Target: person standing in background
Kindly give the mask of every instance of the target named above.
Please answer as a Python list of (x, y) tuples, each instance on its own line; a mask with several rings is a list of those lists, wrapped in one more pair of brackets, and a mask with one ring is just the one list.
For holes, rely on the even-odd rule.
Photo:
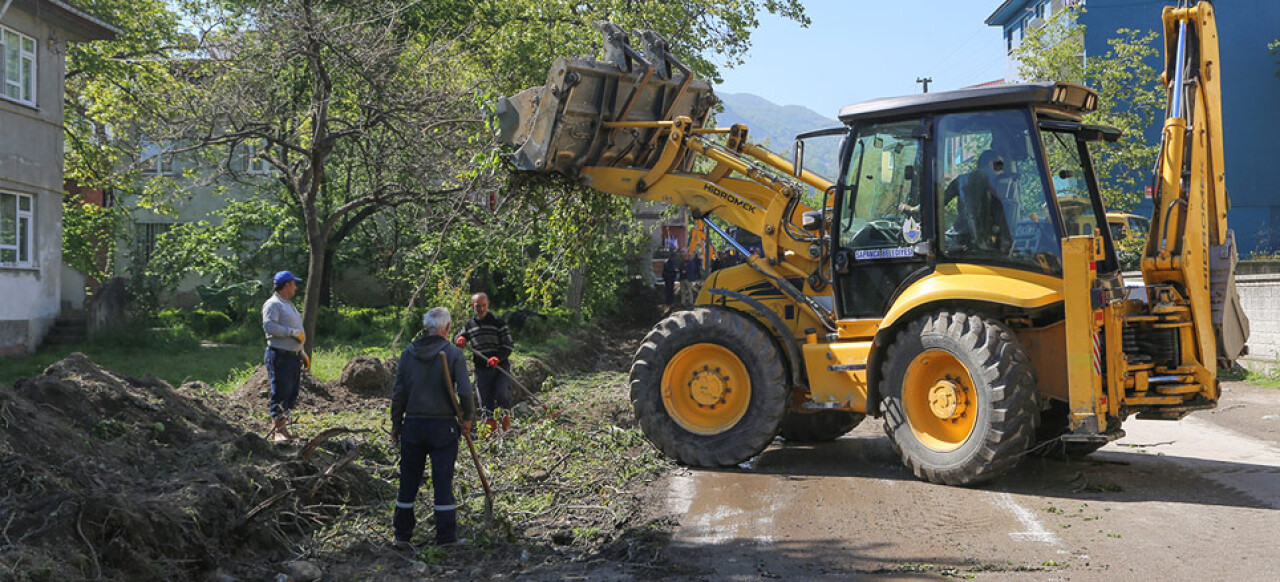
[(292, 440), (296, 437), (288, 431), (289, 416), (297, 401), (302, 370), (310, 367), (309, 357), (304, 353), (305, 336), (302, 317), (291, 301), (297, 292), (297, 283), (303, 281), (287, 270), (276, 273), (273, 278), (274, 293), (262, 306), (262, 324), (267, 340), (264, 362), (270, 382), (269, 414), (273, 422), (272, 429), (268, 437), (275, 441)]

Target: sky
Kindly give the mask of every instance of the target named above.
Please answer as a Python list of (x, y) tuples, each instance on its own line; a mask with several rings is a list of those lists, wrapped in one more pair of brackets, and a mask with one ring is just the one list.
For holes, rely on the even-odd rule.
[(802, 0), (811, 22), (809, 27), (765, 13), (758, 18), (761, 26), (752, 33), (752, 45), (744, 64), (731, 69), (720, 67), (724, 82), (715, 88), (718, 93), (752, 93), (780, 105), (801, 105), (834, 120), (842, 106), (870, 99), (921, 92), (917, 77), (932, 77), (928, 91), (949, 90), (1001, 79), (1005, 71), (1005, 51), (1001, 28), (985, 25), (984, 20), (1001, 5), (1002, 0)]

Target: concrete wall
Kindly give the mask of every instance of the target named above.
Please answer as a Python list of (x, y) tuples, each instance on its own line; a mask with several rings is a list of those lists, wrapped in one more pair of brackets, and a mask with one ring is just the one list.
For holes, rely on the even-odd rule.
[(63, 82), (64, 70), (65, 34), (35, 17), (14, 3), (4, 15), (2, 24), (37, 41), (36, 108), (0, 98), (0, 189), (33, 197), (33, 265), (29, 268), (0, 267), (0, 355), (20, 354), (33, 350), (53, 323), (60, 310), (61, 240), (61, 207), (63, 172)]
[(1280, 273), (1272, 274), (1237, 275), (1237, 288), (1244, 310), (1250, 321), (1249, 354), (1240, 363), (1246, 367), (1254, 370), (1275, 368), (1280, 362)]

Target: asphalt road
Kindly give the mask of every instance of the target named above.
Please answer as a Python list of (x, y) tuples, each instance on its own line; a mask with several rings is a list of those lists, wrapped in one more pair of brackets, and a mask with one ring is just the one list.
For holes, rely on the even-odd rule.
[(668, 481), (667, 510), (680, 522), (666, 553), (683, 577), (695, 579), (834, 579), (1125, 580), (1280, 580), (1280, 391), (1230, 382), (1217, 410), (1197, 412), (1179, 422), (1131, 420), (1123, 425), (1128, 435), (1080, 461), (1027, 457), (1012, 474), (980, 488), (947, 487), (919, 481), (902, 467), (876, 419), (869, 419), (841, 440), (816, 446), (788, 445), (780, 440), (743, 468), (725, 471), (683, 470)]

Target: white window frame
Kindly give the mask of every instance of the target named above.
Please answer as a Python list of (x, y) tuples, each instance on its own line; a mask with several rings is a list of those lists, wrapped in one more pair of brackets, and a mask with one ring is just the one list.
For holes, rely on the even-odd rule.
[[(14, 233), (14, 243), (9, 243), (0, 237), (0, 268), (30, 268), (34, 266), (34, 221), (35, 199), (32, 195), (9, 191), (0, 190), (0, 205), (7, 204), (12, 199), (14, 221), (13, 225)], [(13, 261), (6, 260), (5, 256), (6, 252), (13, 252)], [(27, 210), (22, 210), (22, 202), (25, 198), (27, 202)], [(0, 209), (0, 221), (6, 215)], [(0, 224), (0, 233), (4, 232), (3, 224)], [(25, 222), (25, 228), (21, 225)]]
[(139, 167), (143, 175), (173, 175), (173, 160), (169, 148), (143, 137), (140, 146)]
[[(0, 98), (35, 107), (37, 102), (38, 80), (38, 62), (37, 57), (38, 43), (35, 38), (4, 26), (0, 26)], [(17, 55), (18, 77), (16, 81), (10, 79), (9, 61), (11, 48), (8, 43), (11, 37), (17, 37)], [(16, 90), (18, 97), (10, 96), (10, 90)]]
[(252, 139), (244, 142), (247, 150), (246, 157), (246, 174), (263, 175), (270, 173), (271, 167), (266, 161), (258, 156), (259, 152), (265, 150), (265, 142), (260, 139)]

